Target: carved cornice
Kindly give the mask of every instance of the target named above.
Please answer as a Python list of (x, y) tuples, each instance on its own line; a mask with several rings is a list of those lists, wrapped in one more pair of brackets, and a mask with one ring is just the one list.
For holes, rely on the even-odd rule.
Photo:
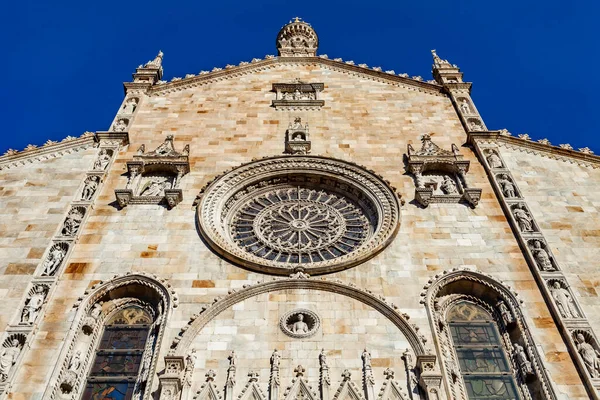
[(25, 150), (17, 152), (13, 150), (10, 150), (2, 156), (0, 156), (0, 170), (7, 169), (20, 166), (37, 161), (41, 161), (59, 157), (65, 154), (69, 154), (75, 152), (86, 149), (93, 145), (97, 140), (94, 134), (89, 131), (77, 138), (69, 136), (61, 141), (56, 143), (49, 141), (44, 145), (40, 147), (28, 146)]
[(485, 132), (468, 132), (468, 141), (471, 145), (475, 142), (494, 144), (495, 143), (530, 153), (566, 162), (576, 162), (581, 165), (593, 168), (600, 168), (600, 155), (596, 155), (575, 150), (561, 147), (504, 134), (500, 131), (489, 131)]
[(268, 69), (285, 64), (318, 65), (348, 73), (353, 73), (381, 82), (399, 86), (403, 86), (432, 94), (445, 95), (443, 87), (435, 83), (431, 83), (417, 80), (370, 68), (321, 57), (272, 57), (251, 62), (253, 63), (243, 62), (236, 66), (229, 66), (224, 69), (216, 68), (211, 72), (176, 80), (170, 82), (152, 86), (148, 91), (149, 95), (161, 95), (173, 90), (181, 90), (196, 86), (245, 75), (263, 69)]

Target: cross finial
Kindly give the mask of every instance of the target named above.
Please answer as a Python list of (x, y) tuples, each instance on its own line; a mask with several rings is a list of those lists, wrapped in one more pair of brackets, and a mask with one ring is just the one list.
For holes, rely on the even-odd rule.
[(296, 377), (302, 377), (305, 371), (304, 367), (302, 365), (298, 365), (294, 370), (295, 374), (296, 372)]
[(394, 378), (394, 376), (395, 372), (391, 369), (390, 368), (386, 368), (384, 371), (384, 375), (388, 381)]
[(347, 369), (345, 369), (342, 374), (343, 381), (347, 381), (350, 380), (351, 376), (351, 372)]
[(254, 382), (258, 381), (259, 373), (256, 371), (250, 371), (248, 374), (249, 380), (250, 382)]
[(294, 20), (294, 22), (300, 22), (301, 20), (301, 18), (299, 17), (295, 17)]
[(209, 371), (205, 374), (206, 380), (207, 382), (214, 381), (214, 379), (216, 375), (215, 371), (211, 369), (212, 370), (207, 370)]

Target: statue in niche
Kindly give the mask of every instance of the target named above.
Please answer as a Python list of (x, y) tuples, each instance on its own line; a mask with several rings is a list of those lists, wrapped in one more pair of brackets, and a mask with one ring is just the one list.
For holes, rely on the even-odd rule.
[(503, 174), (498, 178), (498, 182), (501, 188), (503, 193), (506, 198), (512, 198), (516, 197), (515, 185), (514, 185), (510, 179), (507, 174)]
[(63, 226), (62, 234), (66, 236), (72, 236), (76, 234), (81, 224), (82, 218), (83, 220), (83, 215), (80, 211), (76, 209), (72, 209), (66, 219)]
[(563, 288), (559, 282), (555, 281), (550, 288), (551, 295), (555, 302), (560, 313), (563, 318), (579, 318), (580, 316), (578, 311), (573, 300), (572, 296), (567, 289)]
[(280, 361), (281, 357), (276, 348), (274, 350), (270, 359), (271, 366), (278, 369), (280, 364)]
[(583, 360), (586, 367), (589, 373), (592, 378), (600, 378), (600, 354), (590, 343), (586, 342), (584, 335), (582, 333), (578, 333), (576, 337), (576, 345), (578, 352)]
[(71, 358), (71, 359), (69, 363), (68, 370), (77, 373), (81, 364), (81, 351), (79, 350), (75, 352), (75, 353)]
[(43, 265), (44, 269), (42, 273), (43, 276), (52, 276), (56, 271), (61, 264), (66, 254), (66, 250), (55, 244), (51, 250), (48, 255)]
[(309, 332), (309, 328), (307, 324), (303, 321), (305, 316), (301, 313), (299, 313), (297, 317), (299, 319), (294, 323), (293, 323), (289, 328), (292, 333), (299, 334), (307, 333)]
[(118, 132), (123, 132), (126, 130), (127, 126), (127, 124), (124, 119), (119, 119), (113, 126), (113, 131)]
[(21, 316), (21, 324), (31, 324), (35, 321), (44, 302), (46, 296), (46, 292), (44, 286), (36, 286), (33, 293), (26, 301), (25, 305), (23, 308)]
[(503, 166), (502, 162), (495, 150), (488, 150), (488, 155), (486, 159), (488, 163), (491, 168), (502, 168)]
[(472, 130), (476, 130), (480, 131), (483, 130), (483, 127), (480, 121), (476, 120), (472, 120), (469, 125), (471, 129)]
[(533, 374), (533, 371), (531, 363), (528, 359), (524, 348), (520, 344), (516, 343), (513, 345), (514, 349), (514, 355), (518, 365), (520, 369), (524, 375)]
[(111, 156), (108, 153), (106, 149), (102, 149), (99, 154), (97, 160), (95, 161), (93, 169), (96, 170), (105, 170), (108, 165), (110, 161)]
[(497, 306), (503, 321), (504, 321), (505, 325), (509, 325), (514, 322), (514, 319), (512, 314), (506, 305), (503, 301), (500, 301)]
[(296, 88), (293, 94), (293, 100), (301, 100), (302, 98), (302, 94), (298, 88)]
[(456, 194), (457, 190), (455, 182), (447, 175), (445, 175), (440, 187), (444, 194)]
[(516, 205), (513, 211), (513, 215), (519, 226), (521, 232), (525, 233), (529, 232), (533, 232), (533, 219), (528, 213), (526, 209), (525, 205)]
[(471, 113), (471, 110), (469, 105), (468, 100), (463, 98), (462, 100), (461, 98), (460, 108), (463, 113), (467, 114)]
[(129, 98), (125, 103), (122, 110), (124, 114), (133, 114), (135, 110), (137, 107), (137, 99), (135, 98)]
[(143, 191), (140, 195), (143, 196), (152, 196), (150, 197), (159, 196), (164, 196), (164, 189), (171, 189), (171, 184), (166, 177), (152, 177), (151, 180), (150, 185), (145, 189)]
[(556, 270), (552, 263), (548, 252), (542, 246), (541, 242), (538, 240), (533, 240), (533, 246), (531, 250), (535, 260), (540, 270), (545, 271), (554, 271)]
[(9, 342), (9, 346), (3, 349), (0, 355), (0, 382), (5, 382), (21, 351), (21, 344), (17, 338), (12, 338)]
[(91, 200), (99, 184), (99, 177), (97, 176), (91, 176), (86, 179), (82, 193), (82, 200), (89, 201)]

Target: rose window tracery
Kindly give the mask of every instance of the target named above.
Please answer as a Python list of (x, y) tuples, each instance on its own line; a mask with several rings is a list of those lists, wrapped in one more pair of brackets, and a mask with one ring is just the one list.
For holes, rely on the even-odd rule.
[(240, 208), (233, 221), (232, 235), (239, 246), (250, 253), (269, 260), (292, 263), (310, 263), (328, 260), (350, 253), (360, 246), (370, 234), (370, 225), (361, 208), (343, 196), (320, 190), (296, 187), (273, 190), (253, 198)]
[(228, 172), (211, 183), (199, 196), (197, 219), (200, 233), (215, 252), (242, 266), (263, 272), (287, 275), (298, 269), (314, 274), (338, 271), (358, 264), (374, 256), (390, 243), (399, 226), (399, 200), (393, 191), (381, 178), (354, 164), (322, 157), (297, 155), (261, 159), (241, 166)]

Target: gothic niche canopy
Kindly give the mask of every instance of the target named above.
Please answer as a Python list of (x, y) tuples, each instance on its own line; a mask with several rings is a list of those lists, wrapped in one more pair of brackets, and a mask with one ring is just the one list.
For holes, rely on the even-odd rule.
[(278, 50), (279, 56), (286, 57), (291, 57), (316, 56), (316, 52), (318, 45), (318, 37), (311, 25), (296, 17), (281, 29), (277, 35), (276, 44)]
[(115, 189), (115, 196), (120, 206), (124, 207), (130, 204), (158, 204), (165, 201), (170, 209), (175, 206), (183, 199), (182, 191), (179, 187), (181, 178), (189, 172), (189, 145), (185, 146), (182, 152), (176, 152), (173, 143), (173, 136), (169, 135), (161, 145), (152, 152), (145, 153), (145, 145), (141, 145), (132, 161), (127, 161), (128, 175), (128, 181), (125, 189)]
[(291, 122), (285, 134), (285, 153), (290, 154), (296, 154), (305, 155), (310, 153), (311, 145), (309, 137), (309, 128), (307, 122), (303, 127), (301, 117), (296, 117), (293, 124)]
[(338, 271), (353, 266), (370, 258), (387, 246), (395, 234), (399, 224), (399, 202), (392, 189), (378, 177), (353, 164), (314, 156), (297, 155), (263, 159), (242, 166), (222, 176), (211, 184), (201, 195), (198, 207), (197, 218), (201, 234), (216, 252), (234, 262), (257, 271), (287, 275), (294, 271), (304, 271), (315, 274)]
[(463, 200), (476, 207), (481, 197), (481, 189), (468, 187), (466, 176), (471, 161), (464, 160), (456, 145), (452, 144), (452, 151), (444, 150), (431, 141), (430, 135), (426, 134), (421, 138), (422, 144), (421, 149), (416, 152), (410, 143), (407, 149), (408, 171), (414, 175), (416, 183), (415, 198), (420, 204), (426, 207), (431, 203), (457, 203)]

